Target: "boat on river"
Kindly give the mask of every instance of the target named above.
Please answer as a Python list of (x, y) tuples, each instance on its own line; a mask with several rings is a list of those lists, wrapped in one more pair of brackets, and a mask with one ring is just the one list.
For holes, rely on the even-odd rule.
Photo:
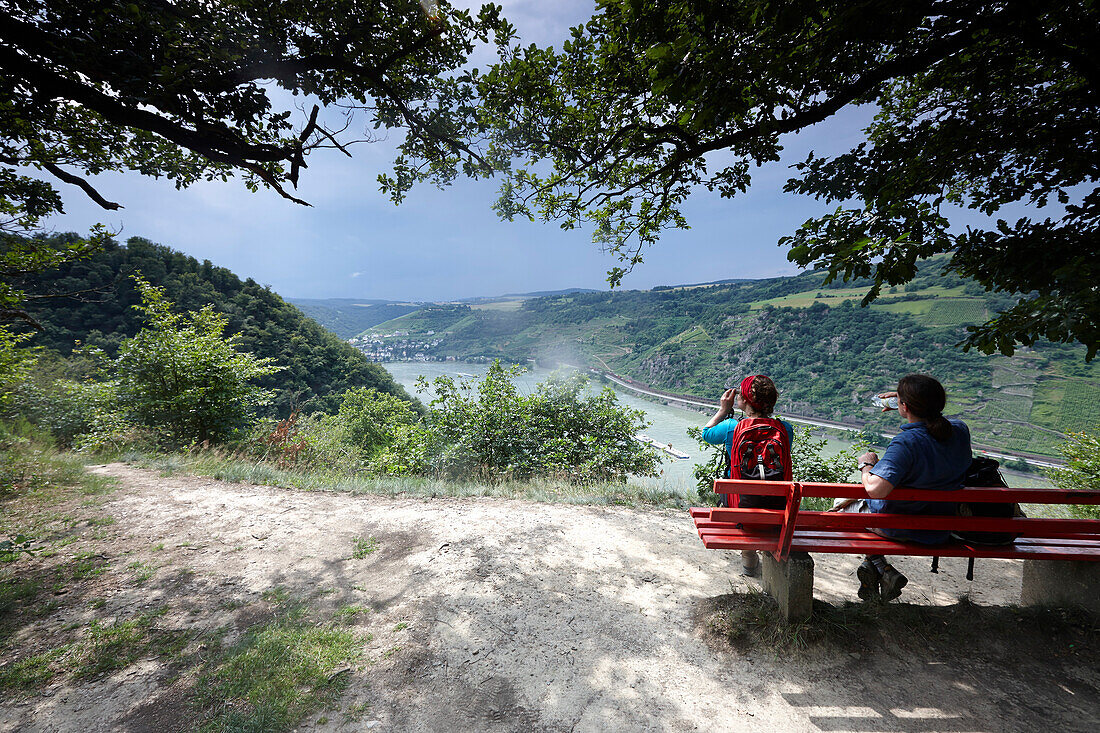
[(645, 444), (650, 445), (660, 450), (671, 457), (678, 459), (687, 459), (691, 457), (688, 454), (673, 447), (671, 443), (662, 443), (654, 438), (645, 434), (636, 434), (635, 439)]

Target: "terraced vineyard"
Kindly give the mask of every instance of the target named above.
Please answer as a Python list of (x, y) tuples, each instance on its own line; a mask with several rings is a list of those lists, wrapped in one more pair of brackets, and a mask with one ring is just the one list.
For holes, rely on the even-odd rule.
[(960, 326), (981, 323), (987, 319), (987, 311), (983, 300), (976, 298), (948, 298), (950, 299), (936, 300), (932, 301), (932, 306), (927, 313), (923, 314), (920, 319), (923, 324), (929, 326)]
[(780, 411), (864, 425), (879, 432), (896, 428), (897, 417), (866, 410), (871, 395), (896, 383), (897, 377), (909, 372), (930, 373), (942, 379), (952, 399), (948, 409), (969, 422), (977, 442), (1002, 449), (1053, 456), (1064, 432), (1100, 426), (1100, 361), (1084, 363), (1084, 348), (1061, 345), (1038, 345), (1010, 357), (961, 352), (955, 345), (965, 337), (965, 326), (983, 321), (997, 306), (978, 288), (943, 273), (941, 261), (900, 291), (886, 292), (870, 309), (857, 306), (867, 286), (824, 286), (820, 272), (795, 277), (684, 288), (571, 294), (527, 300), (515, 311), (513, 305), (472, 309), (461, 304), (436, 306), (372, 328), (373, 337), (396, 332), (441, 341), (429, 354), (437, 358), (501, 358), (519, 363), (533, 359), (546, 366), (559, 362), (605, 368), (660, 389), (712, 399), (746, 372), (770, 373), (780, 387)]

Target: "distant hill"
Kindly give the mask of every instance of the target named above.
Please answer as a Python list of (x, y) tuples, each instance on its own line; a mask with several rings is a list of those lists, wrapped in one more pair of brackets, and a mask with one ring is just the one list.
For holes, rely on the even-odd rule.
[(130, 275), (140, 273), (155, 285), (164, 286), (168, 298), (181, 310), (196, 310), (208, 304), (229, 317), (229, 333), (240, 333), (240, 347), (259, 356), (273, 358), (286, 369), (265, 379), (261, 384), (276, 391), (276, 400), (270, 411), (284, 416), (293, 409), (334, 410), (340, 393), (351, 387), (367, 386), (409, 399), (403, 388), (385, 371), (270, 290), (251, 279), (243, 281), (229, 270), (188, 256), (136, 236), (123, 245), (111, 242), (105, 251), (89, 259), (38, 275), (21, 285), (30, 293), (81, 292), (77, 297), (31, 301), (28, 311), (45, 327), (31, 339), (30, 346), (41, 346), (68, 354), (77, 342), (100, 346), (113, 355), (122, 339), (133, 335), (142, 327), (132, 306), (141, 301)]
[[(332, 333), (345, 340), (357, 336), (374, 325), (396, 318), (424, 307), (441, 305), (437, 302), (407, 302), (380, 300), (339, 298), (321, 299), (292, 298), (287, 300)], [(460, 304), (484, 304), (516, 302), (538, 297), (545, 297), (576, 293), (599, 292), (591, 289), (574, 288), (570, 289), (524, 293), (514, 293), (497, 296), (474, 297), (448, 302)]]
[(411, 303), (397, 303), (381, 300), (333, 299), (288, 299), (288, 301), (322, 326), (340, 338), (346, 340), (375, 325), (419, 309), (422, 305)]
[(780, 386), (780, 412), (870, 425), (875, 431), (897, 426), (897, 415), (883, 415), (869, 406), (871, 394), (891, 388), (905, 372), (930, 372), (946, 384), (950, 397), (949, 412), (960, 414), (971, 425), (977, 442), (1014, 451), (1050, 455), (1064, 433), (1100, 425), (1100, 359), (1086, 365), (1081, 347), (1050, 344), (1020, 349), (1014, 357), (963, 352), (954, 346), (964, 338), (966, 325), (980, 323), (1011, 300), (944, 271), (945, 258), (929, 261), (909, 285), (887, 289), (869, 309), (858, 306), (870, 282), (823, 284), (824, 273), (812, 272), (791, 277), (639, 291), (574, 293), (505, 304), (431, 306), (374, 327), (363, 336), (367, 340), (422, 342), (416, 349), (435, 357), (479, 358), (581, 364), (622, 374), (659, 388), (711, 400), (746, 373), (769, 373)]

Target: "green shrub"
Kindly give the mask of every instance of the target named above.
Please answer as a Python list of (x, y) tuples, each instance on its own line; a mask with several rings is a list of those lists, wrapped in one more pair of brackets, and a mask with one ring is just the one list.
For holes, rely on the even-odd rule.
[(136, 336), (122, 343), (116, 363), (120, 401), (141, 424), (167, 430), (175, 442), (223, 442), (240, 431), (256, 407), (266, 403), (271, 394), (255, 385), (253, 381), (280, 370), (268, 360), (235, 350), (236, 337), (223, 338), (228, 319), (208, 306), (196, 312), (176, 314), (161, 288), (154, 287), (140, 277), (134, 277), (142, 296), (142, 304), (136, 307), (143, 314), (147, 324)]
[[(586, 393), (587, 379), (578, 373), (567, 376), (553, 375), (530, 395), (521, 395), (512, 380), (522, 370), (516, 366), (506, 369), (496, 360), (473, 394), (473, 385), (458, 383), (448, 377), (437, 377), (430, 386), (435, 395), (425, 422), (426, 449), (424, 456), (434, 474), (446, 477), (475, 477), (492, 481), (541, 477), (581, 483), (625, 481), (627, 474), (655, 476), (661, 459), (653, 449), (637, 441), (634, 436), (647, 426), (643, 413), (620, 406), (613, 391), (607, 388), (595, 395)], [(428, 391), (428, 385), (423, 381), (418, 391)]]
[[(1059, 488), (1077, 491), (1100, 491), (1100, 434), (1083, 432), (1069, 434), (1066, 441), (1059, 446), (1059, 451), (1066, 461), (1065, 467), (1058, 469), (1052, 469), (1047, 473), (1051, 479)], [(1084, 518), (1100, 519), (1100, 505), (1072, 505), (1069, 510), (1077, 516)]]

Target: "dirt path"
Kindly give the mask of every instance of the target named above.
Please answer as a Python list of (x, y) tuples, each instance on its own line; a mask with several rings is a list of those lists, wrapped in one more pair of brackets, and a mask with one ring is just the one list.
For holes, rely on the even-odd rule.
[[(752, 731), (1100, 731), (1100, 675), (1095, 644), (1062, 655), (1033, 652), (1012, 633), (961, 638), (982, 653), (939, 647), (925, 655), (913, 654), (893, 639), (871, 639), (844, 652), (800, 653), (792, 660), (777, 659), (767, 648), (736, 649), (708, 628), (715, 609), (755, 587), (735, 575), (736, 557), (703, 549), (685, 512), (534, 504), (487, 499), (402, 499), (310, 493), (174, 476), (114, 464), (92, 469), (122, 482), (102, 510), (115, 518), (113, 547), (122, 562), (149, 561), (157, 573), (140, 589), (120, 584), (108, 590), (108, 612), (168, 603), (163, 623), (207, 628), (248, 626), (242, 610), (275, 586), (334, 608), (353, 603), (371, 607), (357, 629), (372, 636), (340, 706), (369, 711), (357, 720), (331, 713), (306, 719), (307, 730), (466, 731), (741, 730)], [(1, 703), (0, 731), (183, 730), (190, 724), (185, 680), (171, 680), (155, 661), (144, 660), (95, 683), (57, 682), (32, 697)], [(940, 575), (929, 575), (924, 560), (897, 563), (913, 579), (902, 600), (926, 606), (951, 605), (966, 590), (965, 563), (944, 562)], [(1019, 598), (1020, 567), (1010, 560), (981, 562), (970, 598), (982, 606), (1011, 604)], [(833, 604), (854, 600), (856, 558), (817, 555), (816, 598)], [(372, 538), (378, 550), (360, 559), (352, 558), (355, 538)]]

